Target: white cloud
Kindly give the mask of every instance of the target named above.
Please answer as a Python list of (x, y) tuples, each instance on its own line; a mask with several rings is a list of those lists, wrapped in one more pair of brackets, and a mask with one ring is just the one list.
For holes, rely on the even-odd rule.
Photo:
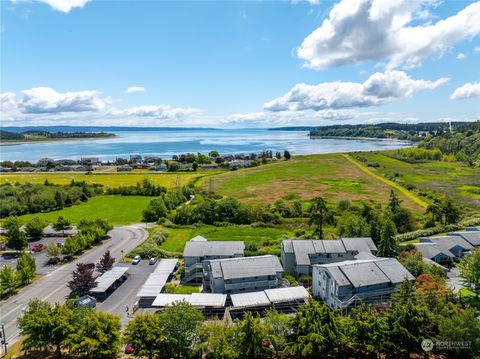
[(38, 87), (22, 91), (24, 97), (19, 106), (22, 107), (22, 112), (35, 114), (46, 113), (78, 112), (97, 111), (103, 110), (106, 106), (106, 101), (98, 96), (97, 92), (92, 90), (60, 93), (53, 89), (46, 87)]
[(467, 99), (480, 97), (480, 82), (476, 83), (467, 83), (462, 86), (457, 88), (452, 94), (449, 98), (456, 100), (463, 99)]
[(66, 13), (70, 12), (73, 8), (83, 8), (85, 5), (89, 0), (36, 0), (45, 3), (52, 7), (54, 9), (58, 11)]
[(475, 47), (474, 50), (476, 53), (480, 53), (480, 47)]
[(434, 24), (426, 23), (418, 25), (411, 25), (413, 20), (420, 20), (425, 17), (423, 8), (439, 4), (436, 0), (342, 0), (334, 6), (320, 27), (307, 36), (297, 51), (297, 56), (305, 61), (305, 66), (316, 69), (321, 69), (356, 63), (366, 60), (388, 60), (387, 68), (394, 68), (399, 66), (412, 67), (421, 64), (422, 59), (434, 53), (442, 53), (460, 41), (474, 37), (480, 33), (480, 2), (472, 3), (455, 15), (438, 21)]
[(17, 117), (19, 113), (18, 106), (18, 102), (15, 94), (11, 92), (0, 93), (0, 119), (3, 121), (13, 121)]
[(468, 56), (463, 53), (459, 53), (456, 57), (456, 59), (461, 60), (468, 58), (466, 57)]
[(364, 83), (344, 82), (331, 82), (321, 83), (317, 85), (310, 85), (302, 83), (295, 85), (289, 92), (282, 96), (264, 104), (264, 109), (270, 111), (293, 111), (312, 110), (316, 111), (328, 109), (339, 109), (374, 106), (385, 104), (395, 99), (405, 98), (411, 96), (415, 91), (427, 89), (434, 89), (447, 81), (447, 78), (441, 78), (435, 81), (417, 80), (411, 78), (405, 73), (401, 71), (387, 71), (383, 73), (378, 72), (372, 75)]
[(292, 0), (293, 5), (294, 4), (297, 4), (303, 2), (307, 2), (311, 4), (312, 5), (318, 5), (320, 4), (320, 0)]
[(140, 117), (148, 117), (158, 119), (174, 119), (181, 120), (187, 118), (191, 116), (199, 115), (205, 113), (205, 111), (200, 109), (192, 108), (173, 108), (168, 105), (149, 105), (147, 106), (141, 106), (124, 109), (114, 109), (110, 110), (108, 114), (113, 116)]
[(145, 87), (137, 86), (129, 86), (125, 91), (126, 94), (139, 93), (146, 92), (146, 88)]

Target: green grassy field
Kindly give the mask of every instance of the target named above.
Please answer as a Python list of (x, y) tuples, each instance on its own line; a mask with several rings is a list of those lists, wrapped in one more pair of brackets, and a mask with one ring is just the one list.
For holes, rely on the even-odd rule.
[[(388, 199), (391, 186), (380, 179), (366, 173), (341, 154), (325, 154), (294, 157), (289, 161), (283, 161), (263, 166), (224, 173), (212, 176), (214, 188), (216, 192), (233, 197), (245, 202), (256, 202), (271, 203), (277, 199), (293, 196), (305, 200), (318, 196), (324, 196), (331, 202), (337, 202), (343, 199), (348, 199), (352, 201), (379, 201), (385, 203)], [(424, 212), (423, 206), (404, 193), (399, 192), (404, 204), (416, 213)], [(197, 182), (207, 187), (209, 183), (210, 178), (202, 178)]]
[(444, 162), (436, 161), (411, 163), (390, 157), (388, 152), (357, 153), (354, 157), (361, 157), (366, 158), (369, 162), (378, 164), (380, 166), (375, 168), (369, 167), (372, 172), (391, 178), (395, 178), (396, 182), (405, 185), (414, 185), (417, 191), (433, 191), (441, 195), (446, 195), (468, 210), (480, 211), (480, 168), (471, 168), (462, 163), (454, 162)]
[(166, 173), (153, 173), (149, 171), (140, 171), (129, 173), (93, 173), (88, 175), (84, 173), (67, 172), (55, 173), (4, 173), (0, 174), (0, 184), (11, 183), (44, 183), (47, 178), (51, 183), (65, 185), (70, 183), (72, 179), (76, 181), (84, 181), (90, 184), (101, 184), (107, 187), (116, 187), (130, 185), (134, 185), (146, 178), (155, 184), (167, 187), (172, 187), (178, 184), (183, 186), (196, 178), (219, 172), (208, 171), (192, 172)]
[(101, 195), (90, 198), (88, 202), (77, 205), (52, 212), (31, 214), (20, 216), (19, 219), (23, 221), (27, 221), (34, 217), (39, 217), (51, 222), (55, 221), (60, 215), (68, 219), (75, 224), (83, 218), (94, 218), (99, 217), (107, 220), (112, 224), (128, 224), (141, 222), (142, 216), (142, 211), (147, 205), (151, 201), (152, 197), (133, 196), (121, 196)]
[(171, 228), (159, 227), (169, 234), (165, 241), (161, 246), (162, 249), (173, 252), (182, 252), (186, 242), (195, 236), (200, 235), (212, 241), (243, 241), (246, 243), (253, 242), (257, 243), (259, 248), (262, 247), (267, 251), (276, 253), (280, 251), (279, 243), (286, 235), (291, 234), (288, 229), (279, 227), (267, 228), (256, 228), (249, 226), (237, 226), (217, 227), (208, 225), (204, 225), (199, 227), (193, 226), (185, 226), (178, 228)]

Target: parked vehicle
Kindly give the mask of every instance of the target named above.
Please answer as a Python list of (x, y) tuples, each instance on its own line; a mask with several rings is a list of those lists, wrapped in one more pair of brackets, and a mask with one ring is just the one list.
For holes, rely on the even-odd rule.
[(150, 258), (149, 263), (149, 265), (154, 265), (156, 263), (157, 259), (155, 258)]
[(139, 262), (140, 264), (141, 258), (141, 257), (137, 255), (137, 256), (134, 257), (131, 263), (134, 265), (138, 264)]
[(42, 250), (44, 246), (42, 243), (38, 243), (34, 245), (33, 245), (31, 250), (33, 251), (31, 252), (38, 252), (42, 251)]
[(76, 306), (81, 307), (91, 308), (95, 308), (96, 307), (97, 301), (94, 297), (88, 295), (84, 295), (84, 296), (77, 298), (75, 301)]

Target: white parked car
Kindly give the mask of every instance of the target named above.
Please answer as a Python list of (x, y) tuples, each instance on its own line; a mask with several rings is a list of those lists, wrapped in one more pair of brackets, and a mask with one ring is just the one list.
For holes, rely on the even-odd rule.
[(149, 261), (149, 265), (154, 265), (156, 262), (157, 261), (156, 258), (150, 258)]
[(134, 265), (138, 264), (139, 262), (140, 264), (141, 258), (141, 257), (137, 255), (138, 256), (136, 256), (133, 258), (131, 263)]

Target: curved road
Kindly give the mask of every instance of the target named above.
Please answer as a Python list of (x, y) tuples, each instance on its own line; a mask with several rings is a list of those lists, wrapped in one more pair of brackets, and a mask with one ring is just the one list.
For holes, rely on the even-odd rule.
[(75, 260), (62, 266), (19, 291), (19, 292), (6, 300), (0, 302), (0, 323), (4, 325), (7, 339), (11, 345), (14, 341), (19, 333), (16, 323), (16, 318), (21, 315), (23, 309), (31, 299), (37, 298), (42, 300), (46, 300), (52, 303), (64, 301), (70, 292), (67, 286), (68, 281), (70, 281), (72, 273), (75, 268), (77, 263), (97, 262), (106, 250), (110, 251), (113, 257), (118, 259), (122, 257), (122, 252), (126, 254), (148, 237), (148, 233), (145, 229), (145, 225), (132, 225), (128, 226), (116, 226), (109, 234), (110, 238), (82, 255)]

